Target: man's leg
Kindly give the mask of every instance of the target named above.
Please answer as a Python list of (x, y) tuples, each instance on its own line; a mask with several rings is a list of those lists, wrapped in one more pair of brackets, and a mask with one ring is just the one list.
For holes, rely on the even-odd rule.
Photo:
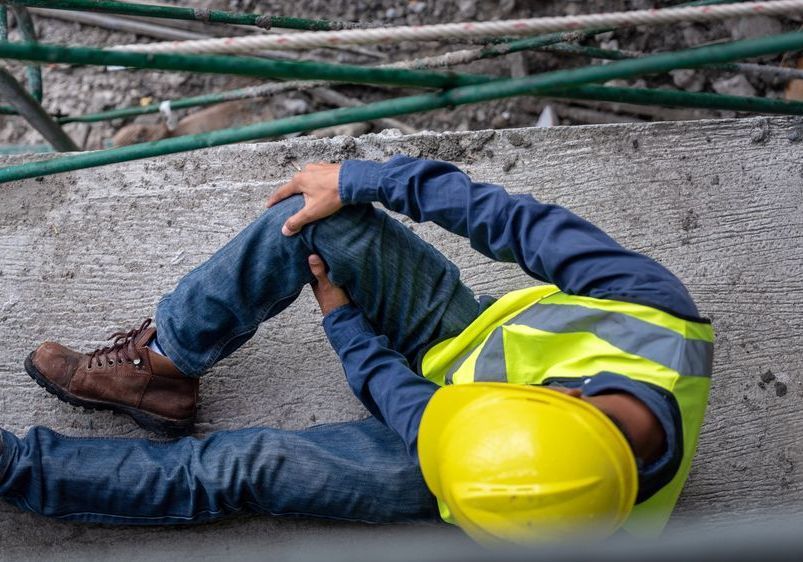
[(160, 301), (156, 316), (158, 342), (185, 375), (199, 376), (216, 362), (230, 354), (254, 334), (260, 323), (285, 309), (312, 279), (307, 260), (310, 253), (318, 253), (330, 269), (329, 276), (333, 283), (342, 286), (380, 332), (388, 336), (392, 346), (412, 362), (426, 344), (438, 338), (459, 332), (479, 314), (479, 307), (472, 292), (459, 280), (459, 270), (440, 253), (386, 213), (369, 205), (348, 206), (332, 216), (307, 226), (296, 236), (284, 237), (280, 227), (303, 206), (302, 196), (293, 196), (272, 207), (208, 260), (184, 277), (173, 292)]
[(61, 519), (95, 523), (157, 525), (208, 521), (233, 513), (252, 512), (279, 515), (301, 515), (370, 522), (437, 520), (437, 507), (424, 482), (419, 468), (409, 457), (400, 438), (374, 418), (361, 421), (326, 425), (299, 431), (259, 428), (214, 433), (205, 439), (185, 438), (167, 443), (140, 439), (68, 438), (45, 428), (32, 428), (23, 440), (0, 430), (0, 496), (27, 511)]
[[(402, 224), (369, 205), (352, 206), (307, 227), (292, 238), (280, 234), (284, 221), (302, 207), (302, 196), (294, 196), (274, 205), (208, 260), (184, 277), (173, 292), (162, 299), (157, 310), (157, 329), (145, 322), (139, 329), (119, 333), (111, 346), (86, 355), (52, 342), (46, 342), (28, 357), (25, 370), (44, 388), (71, 404), (129, 414), (145, 429), (170, 435), (188, 434), (195, 420), (199, 375), (240, 346), (254, 334), (260, 323), (284, 310), (312, 279), (307, 256), (316, 252), (329, 264), (331, 281), (342, 286), (380, 332), (388, 336), (392, 346), (406, 356), (414, 368), (416, 357), (430, 341), (462, 331), (480, 312), (472, 292), (460, 282), (458, 268)], [(154, 336), (167, 358), (148, 348)]]

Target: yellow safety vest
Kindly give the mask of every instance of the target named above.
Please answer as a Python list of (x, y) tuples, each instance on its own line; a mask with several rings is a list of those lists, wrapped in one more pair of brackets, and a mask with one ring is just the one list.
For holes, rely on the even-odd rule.
[[(584, 378), (603, 372), (616, 373), (663, 388), (675, 397), (681, 414), (683, 451), (680, 467), (672, 480), (647, 500), (635, 506), (624, 526), (631, 533), (642, 535), (659, 534), (668, 520), (688, 475), (707, 403), (713, 359), (713, 330), (710, 323), (686, 320), (652, 307), (620, 301), (568, 295), (549, 284), (507, 293), (487, 309), (460, 334), (436, 344), (425, 353), (421, 365), (422, 375), (439, 385), (481, 382), (503, 382), (532, 385), (543, 384), (551, 379)], [(448, 508), (441, 502), (441, 516), (448, 522), (453, 522)]]

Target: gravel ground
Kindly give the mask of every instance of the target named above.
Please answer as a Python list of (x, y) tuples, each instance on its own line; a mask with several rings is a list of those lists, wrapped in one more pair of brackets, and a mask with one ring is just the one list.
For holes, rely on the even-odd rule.
[[(649, 2), (645, 0), (502, 0), (494, 3), (471, 0), (424, 0), (398, 1), (310, 0), (305, 2), (242, 0), (205, 0), (182, 5), (298, 16), (327, 18), (397, 25), (586, 13), (672, 5), (679, 2)], [(43, 68), (46, 110), (56, 114), (79, 114), (232, 88), (257, 83), (249, 79), (182, 73), (135, 71), (110, 71), (102, 68), (50, 65)], [(654, 52), (797, 29), (801, 21), (762, 18), (705, 25), (680, 25), (671, 27), (634, 29), (603, 35), (588, 45)], [(534, 98), (519, 98), (402, 117), (400, 121), (417, 129), (441, 131), (530, 126), (535, 124), (547, 101)], [(630, 81), (623, 84), (782, 98), (785, 84), (769, 80), (719, 72), (681, 71), (671, 74)], [(627, 107), (593, 102), (551, 102), (561, 124), (688, 119), (736, 116), (728, 112)], [(35, 15), (40, 39), (49, 43), (99, 46), (148, 41), (153, 39)], [(374, 64), (435, 54), (467, 47), (461, 44), (408, 43), (395, 46), (368, 47), (356, 50), (320, 50), (309, 53), (309, 57), (358, 64)], [(562, 55), (529, 52), (473, 63), (456, 70), (507, 76), (542, 72), (587, 64), (588, 60)], [(104, 147), (121, 127), (133, 123), (158, 123), (159, 116), (143, 116), (138, 118), (99, 123), (65, 125), (65, 129), (82, 148), (93, 149)], [(324, 109), (328, 106), (309, 94), (296, 92), (265, 99), (263, 111), (255, 111), (254, 121)], [(0, 115), (0, 144), (40, 144), (43, 139), (20, 118)], [(343, 86), (341, 92), (366, 101), (407, 94), (414, 90)], [(794, 56), (771, 57), (761, 62), (794, 64)], [(10, 63), (11, 71), (21, 79), (24, 74), (20, 64)], [(10, 40), (19, 39), (13, 20)], [(357, 129), (348, 127), (338, 132), (357, 134)], [(228, 30), (206, 28), (208, 32), (224, 33)], [(376, 123), (370, 131), (385, 127)]]

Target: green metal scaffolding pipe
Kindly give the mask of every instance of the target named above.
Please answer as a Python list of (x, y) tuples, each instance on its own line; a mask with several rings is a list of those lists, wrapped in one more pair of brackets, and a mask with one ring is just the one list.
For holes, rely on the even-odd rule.
[[(620, 88), (587, 86), (563, 91), (561, 97), (569, 99), (594, 99), (591, 92), (599, 92), (600, 96), (599, 101), (619, 101), (641, 105), (670, 105), (693, 108), (703, 108), (761, 113), (800, 114), (801, 103), (757, 97), (746, 97), (644, 88)], [(253, 94), (254, 87), (226, 91), (199, 96), (170, 100), (170, 106), (173, 110), (210, 105), (231, 101), (262, 96)], [(159, 113), (160, 103), (155, 103), (144, 106), (135, 106), (80, 116), (60, 118), (56, 120), (61, 124), (77, 122), (94, 122), (154, 113)], [(627, 96), (628, 100), (616, 98)], [(494, 78), (487, 77), (489, 82)]]
[[(0, 4), (0, 41), (8, 41), (8, 15), (7, 6)], [(0, 106), (0, 115), (13, 115), (17, 114), (16, 110), (12, 107), (6, 106)]]
[[(486, 59), (520, 51), (552, 46), (557, 50), (564, 51), (575, 45), (554, 45), (558, 43), (578, 38), (576, 32), (561, 32), (518, 40), (503, 44), (491, 45), (482, 50), (481, 58)], [(65, 116), (58, 118), (59, 123), (88, 122), (94, 122), (158, 113), (160, 109), (160, 103), (154, 103), (143, 106), (134, 106), (109, 110), (90, 114), (75, 116)], [(170, 102), (171, 109), (183, 109), (214, 104), (233, 100), (259, 96), (248, 95), (253, 91), (252, 87), (177, 99)], [(458, 76), (461, 84), (483, 83), (496, 78), (489, 76), (461, 74), (454, 73), (450, 76)], [(629, 58), (622, 54), (622, 59)]]
[(354, 24), (327, 20), (232, 12), (217, 10), (131, 3), (111, 0), (3, 0), (6, 4), (33, 7), (41, 7), (53, 9), (86, 11), (167, 19), (174, 19), (255, 26), (267, 29), (273, 27), (313, 31), (328, 31), (354, 27)]
[(8, 13), (7, 6), (0, 4), (0, 41), (8, 41)]
[(659, 105), (681, 107), (789, 115), (803, 115), (803, 102), (798, 102), (756, 97), (748, 97), (706, 93), (692, 93), (683, 91), (643, 88), (626, 88), (589, 85), (544, 94), (540, 96), (567, 99), (578, 99), (642, 105)]
[[(19, 30), (24, 42), (33, 43), (37, 43), (37, 37), (34, 24), (29, 12), (25, 7), (19, 6), (12, 6), (12, 10), (15, 16)], [(32, 96), (37, 102), (41, 102), (43, 98), (43, 90), (41, 68), (39, 65), (28, 65), (26, 69), (28, 85), (29, 90)]]
[[(37, 101), (41, 102), (42, 98), (42, 87), (41, 70), (38, 65), (28, 65), (26, 69), (29, 84), (29, 88), (33, 96)], [(15, 11), (15, 15), (17, 19), (20, 32), (28, 41), (36, 41), (35, 29), (33, 23), (27, 10), (21, 9), (23, 12)], [(8, 10), (6, 5), (0, 3), (0, 42), (8, 41)], [(0, 106), (0, 115), (18, 115), (17, 111), (13, 107), (7, 106)]]
[[(245, 127), (179, 137), (158, 141), (30, 163), (0, 169), (0, 183), (145, 158), (252, 140), (257, 140), (332, 126), (479, 102), (519, 94), (540, 94), (545, 96), (587, 99), (608, 99), (612, 101), (635, 103), (677, 102), (678, 106), (690, 106), (679, 93), (598, 86), (582, 86), (569, 92), (547, 90), (539, 93), (539, 88), (528, 89), (527, 79), (517, 79), (494, 84), (484, 89), (465, 87), (441, 93), (427, 94), (383, 101), (356, 108), (343, 108), (256, 124)], [(751, 105), (756, 99), (710, 94), (689, 94), (696, 97), (706, 97), (710, 102), (710, 108), (718, 107), (718, 102), (724, 100), (731, 104), (731, 108), (743, 101), (747, 106), (742, 110), (754, 110)], [(777, 113), (791, 113), (803, 115), (803, 103), (785, 102), (777, 100), (759, 100), (774, 102)], [(504, 90), (497, 90), (497, 86), (504, 86)]]
[[(617, 95), (628, 95), (628, 103), (643, 105), (671, 105), (693, 108), (703, 108), (764, 113), (798, 114), (798, 104), (773, 99), (684, 92), (686, 91), (669, 92), (665, 90), (642, 88), (601, 88), (597, 90), (590, 87), (582, 89), (587, 93), (576, 96), (580, 89), (566, 90), (562, 98), (590, 99), (588, 92), (595, 91), (601, 92), (600, 101), (625, 101), (611, 98)], [(217, 104), (237, 100), (265, 97), (275, 92), (259, 94), (260, 86), (247, 87), (191, 97), (169, 100), (171, 110), (184, 109)], [(134, 106), (78, 116), (65, 116), (57, 119), (58, 123), (94, 122), (159, 113), (161, 102), (140, 106)], [(736, 65), (722, 64), (715, 67), (728, 70), (740, 68)], [(497, 79), (491, 76), (473, 75), (473, 79), (483, 77), (487, 83)], [(282, 83), (271, 83), (278, 86)], [(636, 92), (641, 93), (629, 95)]]
[(41, 44), (20, 44), (0, 42), (0, 58), (5, 58), (52, 63), (129, 67), (134, 68), (236, 75), (266, 78), (324, 80), (343, 82), (436, 88), (449, 88), (478, 82), (467, 82), (449, 73), (415, 70), (368, 67), (320, 62), (301, 62), (234, 56), (136, 53), (120, 51), (110, 51), (88, 47), (71, 47)]
[(602, 66), (552, 72), (518, 79), (498, 80), (488, 83), (456, 88), (442, 92), (425, 94), (383, 101), (354, 108), (343, 108), (256, 124), (236, 129), (228, 129), (58, 158), (8, 167), (0, 170), (0, 183), (120, 162), (282, 135), (354, 122), (366, 121), (520, 95), (554, 95), (561, 90), (599, 81), (629, 77), (641, 74), (666, 71), (683, 66), (725, 61), (803, 48), (803, 33), (798, 32), (772, 37), (651, 56), (640, 59), (621, 61)]

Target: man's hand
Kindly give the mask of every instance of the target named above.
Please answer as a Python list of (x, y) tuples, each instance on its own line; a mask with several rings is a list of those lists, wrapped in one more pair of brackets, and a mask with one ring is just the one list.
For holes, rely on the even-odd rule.
[(343, 206), (339, 194), (339, 180), (340, 164), (319, 163), (307, 165), (288, 182), (280, 187), (267, 201), (268, 208), (294, 194), (302, 194), (305, 201), (304, 207), (296, 214), (288, 218), (282, 228), (282, 234), (289, 236), (296, 234), (307, 224), (326, 217), (335, 213)]
[(316, 254), (311, 254), (308, 259), (309, 266), (312, 273), (315, 278), (311, 285), (315, 297), (319, 304), (322, 313), (325, 317), (331, 310), (351, 302), (344, 290), (332, 284), (329, 280), (326, 274), (326, 267), (321, 257)]

